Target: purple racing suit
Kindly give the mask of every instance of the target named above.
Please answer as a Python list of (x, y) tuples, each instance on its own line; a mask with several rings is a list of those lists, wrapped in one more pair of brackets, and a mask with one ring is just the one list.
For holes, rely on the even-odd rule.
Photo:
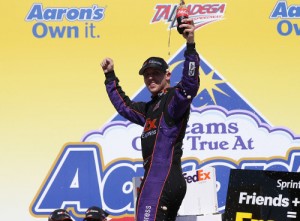
[(174, 87), (167, 88), (156, 95), (148, 102), (133, 102), (124, 92), (120, 86), (118, 79), (113, 71), (106, 73), (106, 78), (105, 83), (108, 95), (112, 103), (120, 115), (132, 122), (144, 127), (141, 137), (142, 151), (145, 172), (141, 185), (136, 205), (136, 221), (150, 221), (175, 220), (179, 209), (186, 192), (186, 183), (182, 174), (181, 162), (182, 150), (182, 141), (184, 137), (190, 110), (190, 105), (199, 88), (199, 56), (195, 49), (195, 44), (188, 44), (184, 55), (185, 59), (181, 81)]

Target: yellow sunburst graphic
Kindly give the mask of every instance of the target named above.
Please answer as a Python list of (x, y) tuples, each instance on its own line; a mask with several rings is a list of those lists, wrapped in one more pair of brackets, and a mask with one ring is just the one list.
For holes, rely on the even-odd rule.
[[(202, 74), (200, 71), (200, 88), (199, 88), (197, 96), (202, 92), (202, 91), (207, 90), (208, 93), (214, 104), (217, 104), (216, 101), (213, 91), (214, 90), (219, 92), (227, 96), (230, 96), (227, 94), (223, 91), (217, 86), (218, 84), (225, 83), (225, 81), (220, 79), (215, 79), (213, 78), (214, 74), (214, 71), (212, 70), (207, 74), (206, 75), (202, 69)], [(198, 98), (201, 99), (203, 99), (203, 97)]]
[[(216, 101), (213, 91), (214, 90), (219, 92), (229, 97), (229, 95), (227, 94), (217, 86), (218, 84), (225, 83), (225, 81), (220, 79), (214, 79), (213, 77), (215, 72), (212, 70), (207, 74), (205, 74), (202, 68), (199, 69), (200, 73), (200, 87), (198, 91), (197, 96), (203, 91), (206, 89), (211, 99), (214, 103), (215, 104), (217, 104)], [(185, 62), (182, 60), (174, 63), (169, 67), (169, 71), (172, 72), (175, 67), (181, 63)], [(202, 98), (204, 97), (199, 97), (200, 100), (204, 99)]]

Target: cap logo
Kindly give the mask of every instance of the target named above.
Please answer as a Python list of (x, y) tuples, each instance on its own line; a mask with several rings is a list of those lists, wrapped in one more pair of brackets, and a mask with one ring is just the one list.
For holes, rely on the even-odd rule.
[(162, 63), (158, 61), (152, 60), (151, 61), (150, 59), (149, 64), (155, 64), (162, 65)]
[(166, 70), (168, 67), (167, 63), (162, 58), (158, 57), (151, 57), (149, 58), (144, 62), (142, 67), (139, 72), (140, 75), (144, 75), (143, 74), (146, 68), (151, 67), (162, 70), (162, 71), (166, 71)]

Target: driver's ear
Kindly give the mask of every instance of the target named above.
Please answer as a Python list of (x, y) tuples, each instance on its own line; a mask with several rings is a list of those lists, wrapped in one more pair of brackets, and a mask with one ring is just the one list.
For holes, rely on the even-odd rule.
[(171, 76), (171, 73), (168, 69), (166, 72), (166, 80), (170, 80)]

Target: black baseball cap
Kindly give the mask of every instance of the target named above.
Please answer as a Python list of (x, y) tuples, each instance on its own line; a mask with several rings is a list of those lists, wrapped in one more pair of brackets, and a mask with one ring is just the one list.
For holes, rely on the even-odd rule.
[(164, 72), (166, 72), (168, 68), (168, 65), (164, 59), (159, 57), (152, 57), (148, 58), (143, 64), (142, 67), (139, 72), (140, 75), (143, 75), (145, 70), (150, 67), (158, 69)]
[(85, 219), (84, 217), (83, 221), (87, 221), (91, 219), (99, 221), (103, 221), (109, 214), (100, 208), (96, 206), (91, 206), (93, 207), (88, 208), (85, 214)]
[(64, 209), (58, 209), (54, 210), (50, 215), (49, 214), (48, 221), (74, 221), (71, 218), (70, 214)]

